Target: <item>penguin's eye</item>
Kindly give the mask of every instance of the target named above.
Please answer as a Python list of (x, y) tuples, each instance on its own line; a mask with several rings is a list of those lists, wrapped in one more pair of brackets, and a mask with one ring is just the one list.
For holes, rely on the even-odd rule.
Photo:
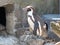
[(28, 7), (27, 11), (31, 11), (30, 7), (29, 9)]

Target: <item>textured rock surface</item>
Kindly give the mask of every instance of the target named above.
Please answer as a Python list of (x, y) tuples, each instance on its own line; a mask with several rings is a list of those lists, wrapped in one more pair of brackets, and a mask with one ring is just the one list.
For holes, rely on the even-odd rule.
[[(54, 41), (46, 39), (41, 38), (43, 37), (35, 36), (32, 34), (28, 35), (30, 34), (24, 34), (22, 35), (18, 38), (14, 36), (8, 35), (7, 36), (3, 34), (0, 36), (0, 44), (3, 45), (44, 45), (42, 44), (47, 45), (54, 45), (56, 43)], [(29, 32), (28, 31), (28, 33), (29, 33)]]
[(4, 26), (0, 24), (0, 30), (5, 30), (5, 26)]
[[(37, 36), (34, 36), (34, 35), (23, 35), (20, 37), (20, 43), (22, 44), (22, 43), (25, 43), (22, 45), (27, 44), (27, 45), (43, 45), (44, 41), (43, 39), (39, 39), (39, 38), (37, 38)], [(23, 42), (21, 43), (21, 42)]]
[(0, 0), (0, 6), (1, 6), (9, 4), (13, 4), (13, 0)]
[(27, 42), (28, 44), (29, 45), (43, 45), (44, 41), (45, 40), (40, 39), (34, 40), (32, 39)]
[(0, 37), (0, 45), (19, 45), (18, 40), (16, 37), (12, 36), (5, 37), (1, 36)]
[(44, 44), (45, 45), (55, 45), (53, 44), (55, 43), (52, 42)]

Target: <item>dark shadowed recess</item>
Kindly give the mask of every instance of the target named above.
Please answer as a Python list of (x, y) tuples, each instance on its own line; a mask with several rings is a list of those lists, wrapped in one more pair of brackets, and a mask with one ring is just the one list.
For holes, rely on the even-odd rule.
[(6, 25), (6, 12), (5, 7), (0, 7), (0, 24), (4, 25), (5, 27)]

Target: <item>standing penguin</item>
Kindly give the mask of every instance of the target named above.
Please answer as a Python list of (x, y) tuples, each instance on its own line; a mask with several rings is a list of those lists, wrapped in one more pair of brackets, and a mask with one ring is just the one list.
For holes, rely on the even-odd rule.
[(34, 8), (32, 7), (34, 6), (28, 6), (22, 9), (25, 10), (26, 10), (27, 16), (27, 20), (30, 27), (33, 31), (33, 32), (34, 35), (38, 35), (43, 37), (47, 37), (46, 29), (46, 25), (42, 19), (41, 19), (39, 15), (37, 15)]

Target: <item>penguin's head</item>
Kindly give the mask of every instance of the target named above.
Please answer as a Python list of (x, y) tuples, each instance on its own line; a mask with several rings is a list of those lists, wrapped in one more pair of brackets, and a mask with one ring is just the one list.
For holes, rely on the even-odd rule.
[(24, 8), (22, 9), (28, 13), (30, 12), (33, 13), (34, 11), (34, 7), (32, 6), (27, 6)]

